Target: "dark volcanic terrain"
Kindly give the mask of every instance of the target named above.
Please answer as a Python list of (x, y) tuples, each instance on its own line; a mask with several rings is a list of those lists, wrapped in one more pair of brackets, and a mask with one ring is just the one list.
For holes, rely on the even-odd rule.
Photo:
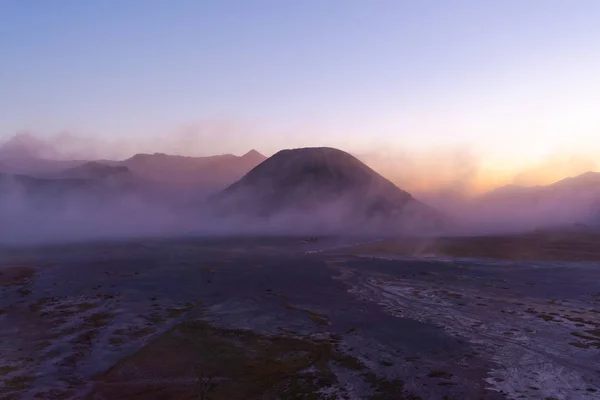
[(286, 238), (226, 238), (128, 242), (1, 250), (0, 263), (0, 399), (440, 399), (597, 399), (600, 392), (600, 269), (597, 263), (542, 261), (500, 261), (439, 257), (422, 258), (385, 254), (361, 255), (355, 240)]
[(311, 231), (337, 233), (358, 229), (363, 234), (374, 231), (378, 234), (405, 231), (429, 231), (443, 227), (447, 222), (444, 217), (435, 210), (417, 200), (409, 193), (401, 189), (350, 154), (334, 148), (321, 147), (282, 150), (254, 168), (243, 177), (213, 198), (222, 213), (270, 220), (289, 229), (301, 227)]

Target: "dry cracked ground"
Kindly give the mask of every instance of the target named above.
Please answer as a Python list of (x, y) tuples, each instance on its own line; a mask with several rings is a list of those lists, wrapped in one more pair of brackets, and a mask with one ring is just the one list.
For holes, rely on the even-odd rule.
[(304, 241), (297, 238), (225, 238), (217, 239), (157, 240), (0, 250), (0, 399), (469, 399), (600, 399), (600, 265), (596, 262), (492, 260), (481, 258), (418, 257), (398, 254), (375, 244), (352, 245), (357, 241), (328, 238)]

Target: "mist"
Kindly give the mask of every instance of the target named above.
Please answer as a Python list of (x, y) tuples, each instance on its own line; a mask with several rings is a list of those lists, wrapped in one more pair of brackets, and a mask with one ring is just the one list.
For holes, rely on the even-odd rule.
[[(535, 229), (576, 224), (597, 225), (600, 208), (600, 178), (594, 173), (578, 175), (597, 168), (594, 159), (580, 154), (563, 155), (557, 153), (494, 181), (493, 174), (475, 151), (466, 146), (419, 151), (353, 152), (362, 161), (400, 188), (412, 194), (413, 201), (407, 203), (401, 218), (364, 214), (367, 199), (380, 196), (380, 190), (340, 194), (305, 184), (287, 190), (282, 198), (286, 205), (280, 209), (261, 203), (263, 194), (251, 188), (219, 202), (214, 196), (242, 177), (263, 159), (241, 163), (241, 157), (218, 158), (219, 164), (209, 164), (205, 159), (183, 158), (167, 164), (162, 161), (151, 167), (162, 173), (156, 180), (134, 164), (124, 164), (120, 161), (132, 156), (135, 148), (179, 154), (185, 149), (196, 155), (203, 136), (194, 136), (191, 129), (183, 141), (179, 138), (150, 140), (138, 143), (106, 143), (66, 133), (43, 139), (29, 133), (22, 133), (0, 146), (0, 244), (17, 245), (97, 240), (117, 240), (148, 237), (251, 235), (440, 236), (528, 232)], [(71, 179), (69, 174), (90, 160), (100, 160), (101, 165), (120, 166), (110, 178)], [(548, 184), (567, 176), (579, 176), (565, 183)], [(306, 193), (312, 193), (310, 200), (296, 201)], [(430, 223), (437, 218), (445, 223)]]
[[(320, 236), (328, 235), (349, 236), (378, 236), (412, 232), (408, 227), (409, 221), (405, 222), (401, 231), (398, 226), (390, 227), (373, 218), (351, 220), (347, 218), (353, 207), (351, 199), (340, 199), (323, 204), (317, 209), (306, 210), (298, 205), (265, 216), (249, 212), (223, 213), (221, 208), (199, 197), (193, 207), (189, 204), (183, 207), (133, 196), (116, 195), (97, 201), (85, 195), (69, 195), (68, 199), (57, 201), (49, 196), (32, 198), (15, 190), (3, 196), (0, 206), (0, 219), (2, 226), (0, 233), (0, 245), (33, 245), (50, 243), (81, 242), (100, 240), (123, 240), (139, 238), (165, 238), (178, 237), (260, 235), (297, 236), (301, 235)], [(414, 232), (418, 232), (418, 224), (413, 222)]]
[(592, 172), (598, 170), (598, 163), (592, 155), (581, 153), (556, 152), (519, 168), (507, 168), (503, 171), (495, 170), (485, 163), (485, 158), (467, 145), (451, 147), (442, 147), (413, 153), (390, 150), (382, 154), (372, 153), (363, 155), (361, 159), (402, 188), (412, 193), (415, 197), (446, 215), (453, 221), (453, 228), (444, 234), (455, 235), (483, 235), (505, 233), (518, 233), (558, 226), (567, 226), (578, 224), (597, 226), (599, 222), (600, 200), (600, 173)]

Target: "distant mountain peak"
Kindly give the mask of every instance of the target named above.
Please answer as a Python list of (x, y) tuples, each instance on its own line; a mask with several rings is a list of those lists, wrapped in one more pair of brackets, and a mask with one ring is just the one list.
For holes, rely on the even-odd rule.
[(368, 224), (382, 224), (393, 228), (396, 223), (421, 220), (423, 228), (430, 223), (436, 225), (441, 219), (437, 212), (414, 199), (409, 193), (399, 188), (352, 155), (341, 150), (327, 147), (314, 147), (285, 150), (280, 151), (264, 161), (248, 173), (241, 179), (218, 194), (215, 198), (224, 212), (240, 213), (261, 218), (299, 218), (298, 223), (321, 225), (330, 222), (333, 229)]
[(254, 148), (243, 155), (242, 157), (255, 157), (257, 156), (264, 157), (263, 155), (256, 150)]
[(254, 163), (259, 164), (267, 159), (268, 158), (254, 149), (252, 149), (242, 156), (240, 158)]

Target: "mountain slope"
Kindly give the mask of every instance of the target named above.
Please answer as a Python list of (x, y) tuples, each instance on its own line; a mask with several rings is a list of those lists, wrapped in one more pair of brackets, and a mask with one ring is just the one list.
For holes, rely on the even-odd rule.
[(600, 173), (594, 172), (588, 172), (574, 177), (569, 177), (548, 185), (529, 186), (511, 185), (504, 186), (491, 191), (482, 196), (480, 200), (487, 203), (498, 203), (505, 202), (514, 204), (527, 205), (538, 204), (562, 199), (584, 197), (590, 195), (595, 196), (600, 196)]
[(580, 223), (600, 222), (600, 173), (594, 172), (587, 172), (578, 176), (566, 178), (552, 184), (543, 186), (527, 186), (509, 185), (494, 190), (480, 197), (474, 206), (489, 213), (501, 213), (511, 216), (519, 215), (520, 221), (531, 220), (539, 227)]
[(60, 177), (64, 178), (85, 179), (103, 179), (117, 175), (125, 175), (130, 173), (129, 168), (125, 166), (113, 166), (93, 161), (74, 167), (68, 168), (60, 173)]
[(250, 170), (267, 158), (261, 154), (253, 150), (242, 156), (236, 156), (231, 154), (203, 157), (193, 157), (170, 155), (160, 153), (148, 154), (138, 154), (120, 163), (143, 178), (157, 182), (167, 183), (173, 186), (188, 186), (192, 185), (209, 189), (220, 189), (239, 179)]
[(325, 147), (282, 150), (253, 169), (241, 179), (221, 192), (216, 198), (222, 211), (229, 214), (238, 214), (302, 225), (337, 230), (351, 227), (358, 229), (376, 228), (397, 229), (410, 226), (415, 229), (439, 226), (443, 219), (437, 212), (416, 200), (407, 192), (400, 189), (353, 156), (340, 150)]

